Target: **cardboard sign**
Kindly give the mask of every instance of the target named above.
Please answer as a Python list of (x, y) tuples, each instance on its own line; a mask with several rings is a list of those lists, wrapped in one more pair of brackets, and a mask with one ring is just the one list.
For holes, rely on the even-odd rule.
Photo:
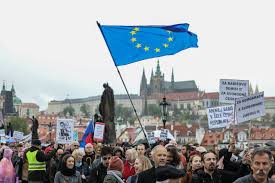
[(21, 141), (22, 140), (24, 136), (23, 132), (15, 131), (13, 133), (13, 138), (15, 138), (17, 140)]
[(262, 93), (255, 94), (250, 96), (237, 99), (236, 100), (236, 114), (237, 122), (240, 123), (253, 119), (260, 117), (265, 115), (264, 96), (264, 92), (260, 92)]
[(235, 103), (235, 99), (242, 97), (248, 96), (249, 82), (248, 80), (235, 80), (225, 79), (221, 79), (220, 82), (219, 103), (226, 103), (233, 104)]
[(94, 140), (98, 142), (102, 142), (104, 137), (105, 124), (101, 122), (96, 122), (95, 126), (94, 135)]
[(218, 107), (210, 108), (207, 109), (208, 121), (208, 123), (209, 129), (218, 128), (222, 128), (227, 127), (231, 123), (233, 124), (235, 120), (234, 119), (234, 105), (230, 105), (226, 106), (222, 106)]
[(0, 129), (0, 136), (5, 136), (5, 129)]
[(57, 120), (56, 133), (56, 139), (57, 143), (62, 144), (69, 144), (73, 142), (74, 138), (74, 120), (72, 119), (59, 119)]

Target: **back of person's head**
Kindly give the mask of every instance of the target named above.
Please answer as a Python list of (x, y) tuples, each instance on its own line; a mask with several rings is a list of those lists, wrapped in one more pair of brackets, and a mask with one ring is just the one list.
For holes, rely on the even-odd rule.
[(121, 172), (123, 172), (124, 165), (122, 160), (118, 157), (117, 156), (113, 156), (110, 160), (108, 168), (108, 170), (115, 170)]
[(77, 159), (81, 157), (81, 159), (84, 155), (84, 152), (80, 149), (75, 149), (72, 154), (72, 157), (73, 155), (74, 159)]
[(12, 156), (13, 152), (10, 148), (5, 148), (3, 153), (3, 157), (9, 159), (10, 160)]
[(103, 146), (101, 149), (101, 156), (105, 156), (109, 154), (111, 154), (111, 156), (113, 151), (112, 147), (107, 146)]

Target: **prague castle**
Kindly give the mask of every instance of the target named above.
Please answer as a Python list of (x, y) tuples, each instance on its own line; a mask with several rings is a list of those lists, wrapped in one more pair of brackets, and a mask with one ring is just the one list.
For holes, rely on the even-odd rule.
[[(196, 81), (176, 81), (173, 70), (171, 76), (171, 81), (165, 81), (164, 77), (164, 73), (161, 72), (160, 65), (158, 61), (155, 73), (152, 71), (151, 76), (148, 84), (144, 69), (143, 72), (140, 84), (140, 94), (131, 95), (131, 97), (137, 112), (140, 115), (147, 115), (147, 105), (152, 104), (160, 105), (159, 104), (164, 96), (166, 97), (172, 108), (189, 109), (202, 109), (206, 107), (218, 106), (218, 93), (207, 93), (200, 91), (195, 82)], [(75, 99), (67, 99), (59, 101), (54, 100), (49, 102), (47, 112), (50, 114), (54, 113), (57, 114), (62, 113), (65, 107), (72, 106), (74, 109), (76, 114), (81, 114), (80, 109), (83, 104), (87, 105), (92, 116), (97, 111), (100, 101), (100, 96), (93, 96), (91, 97)], [(127, 95), (123, 94), (124, 95), (114, 95), (116, 105), (120, 104), (124, 107), (132, 108), (131, 104)]]

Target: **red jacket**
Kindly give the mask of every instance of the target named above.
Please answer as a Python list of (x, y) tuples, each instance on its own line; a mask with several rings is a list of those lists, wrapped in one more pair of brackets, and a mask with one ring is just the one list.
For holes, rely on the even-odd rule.
[(131, 176), (135, 175), (135, 170), (134, 166), (130, 167), (132, 166), (128, 163), (128, 160), (126, 160), (124, 164), (123, 176), (124, 180), (127, 180), (129, 176)]

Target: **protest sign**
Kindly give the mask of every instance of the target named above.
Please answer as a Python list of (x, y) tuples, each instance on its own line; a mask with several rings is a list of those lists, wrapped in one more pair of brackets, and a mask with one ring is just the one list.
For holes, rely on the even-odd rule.
[(221, 79), (220, 82), (219, 103), (226, 103), (233, 104), (235, 103), (235, 99), (238, 98), (248, 96), (249, 81), (247, 80), (237, 80), (225, 79)]
[(71, 144), (74, 139), (74, 120), (72, 119), (59, 119), (57, 120), (56, 133), (56, 139), (57, 143), (62, 144)]
[(222, 128), (226, 127), (231, 124), (229, 123), (234, 123), (234, 116), (235, 118), (234, 111), (234, 105), (230, 105), (226, 106), (222, 106), (218, 107), (210, 108), (207, 109), (208, 121), (208, 123), (209, 129), (218, 128)]
[(167, 139), (168, 135), (168, 130), (166, 129), (161, 129), (160, 136), (160, 140), (165, 141)]
[(237, 122), (240, 123), (253, 119), (260, 117), (265, 115), (264, 96), (264, 92), (262, 92), (257, 94), (256, 94), (245, 97), (244, 97), (237, 99), (236, 100), (236, 105), (235, 103), (236, 109), (236, 114)]
[(5, 129), (0, 129), (0, 136), (5, 136)]
[(94, 140), (98, 142), (102, 142), (104, 137), (105, 124), (101, 122), (96, 122), (95, 126), (94, 135)]
[(15, 131), (14, 130), (13, 137), (14, 138), (17, 140), (21, 141), (22, 140), (24, 135), (23, 132)]
[(154, 134), (154, 132), (149, 132), (147, 135), (148, 140), (149, 144), (154, 144), (156, 142)]
[(74, 131), (74, 141), (78, 141), (78, 131)]

